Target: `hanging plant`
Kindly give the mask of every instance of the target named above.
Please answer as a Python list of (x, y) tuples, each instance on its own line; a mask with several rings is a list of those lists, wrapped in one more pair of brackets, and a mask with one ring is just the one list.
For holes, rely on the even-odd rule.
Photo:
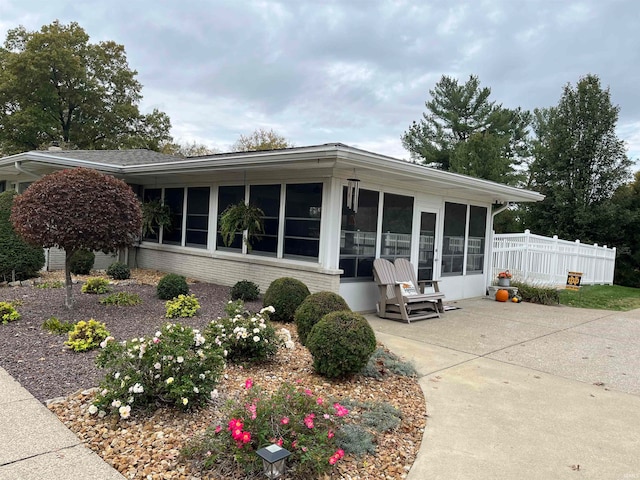
[(156, 229), (161, 227), (168, 231), (172, 223), (172, 217), (170, 207), (164, 204), (158, 199), (142, 203), (142, 233), (143, 237), (150, 235), (156, 235), (157, 233)]
[(252, 248), (251, 242), (255, 239), (259, 239), (264, 231), (264, 212), (259, 208), (241, 201), (226, 208), (220, 216), (220, 231), (225, 246), (229, 247), (232, 243), (237, 232), (243, 232), (243, 239), (250, 252)]

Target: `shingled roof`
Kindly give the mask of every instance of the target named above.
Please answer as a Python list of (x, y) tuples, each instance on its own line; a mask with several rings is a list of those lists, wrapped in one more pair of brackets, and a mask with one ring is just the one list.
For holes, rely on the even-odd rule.
[(158, 163), (179, 162), (185, 160), (184, 158), (144, 149), (129, 149), (127, 150), (53, 150), (43, 151), (46, 155), (61, 158), (65, 158), (118, 166), (142, 165)]

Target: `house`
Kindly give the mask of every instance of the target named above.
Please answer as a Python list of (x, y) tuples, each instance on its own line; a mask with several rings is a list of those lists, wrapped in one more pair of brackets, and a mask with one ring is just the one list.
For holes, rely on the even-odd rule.
[[(442, 171), (337, 143), (277, 150), (219, 154), (185, 159), (144, 150), (100, 151), (31, 151), (0, 159), (0, 189), (13, 188), (20, 192), (42, 175), (64, 168), (89, 167), (125, 180), (146, 201), (160, 199), (171, 208), (173, 215), (172, 227), (142, 239), (139, 246), (126, 252), (126, 259), (131, 266), (180, 273), (199, 280), (230, 285), (243, 278), (256, 282), (263, 292), (275, 278), (290, 276), (302, 280), (313, 291), (329, 290), (341, 294), (355, 311), (373, 311), (378, 294), (372, 276), (372, 259), (406, 257), (416, 266), (419, 279), (438, 279), (449, 301), (483, 295), (490, 280), (490, 239), (494, 214), (512, 202), (536, 202), (544, 198), (538, 193), (466, 176)], [(243, 200), (264, 210), (265, 233), (249, 252), (238, 234), (232, 245), (224, 246), (217, 228), (218, 215), (228, 206)]]

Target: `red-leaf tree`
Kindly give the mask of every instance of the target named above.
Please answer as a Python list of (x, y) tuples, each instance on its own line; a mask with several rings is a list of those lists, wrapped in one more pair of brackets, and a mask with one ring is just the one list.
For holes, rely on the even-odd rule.
[(27, 242), (44, 248), (57, 247), (65, 250), (66, 306), (72, 309), (73, 303), (70, 260), (74, 253), (80, 249), (99, 250), (108, 253), (115, 252), (120, 248), (132, 245), (141, 228), (141, 213), (140, 202), (129, 186), (123, 181), (90, 169), (78, 168), (65, 170), (47, 175), (30, 185), (24, 193), (16, 197), (12, 210), (11, 221), (15, 229)]

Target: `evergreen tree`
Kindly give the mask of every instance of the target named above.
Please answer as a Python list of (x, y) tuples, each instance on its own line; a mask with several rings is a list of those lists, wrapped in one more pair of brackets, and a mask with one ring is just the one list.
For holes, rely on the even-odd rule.
[(414, 121), (402, 137), (403, 144), (414, 159), (423, 161), (428, 166), (509, 184), (516, 184), (520, 179), (517, 168), (528, 154), (529, 144), (527, 134), (527, 129), (530, 123), (530, 114), (520, 109), (510, 110), (489, 100), (491, 90), (487, 87), (481, 88), (479, 79), (472, 75), (467, 82), (461, 85), (458, 80), (444, 75), (434, 88), (430, 90), (431, 100), (425, 103), (427, 111), (419, 122)]

